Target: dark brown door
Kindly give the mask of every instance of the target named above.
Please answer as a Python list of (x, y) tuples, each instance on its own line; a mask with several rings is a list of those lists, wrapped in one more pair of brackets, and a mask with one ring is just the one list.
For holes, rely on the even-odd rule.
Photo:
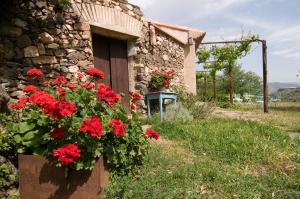
[(103, 81), (105, 84), (111, 86), (114, 91), (118, 93), (124, 93), (125, 95), (122, 100), (122, 103), (127, 111), (129, 110), (129, 82), (128, 71), (127, 48), (127, 42), (110, 38), (104, 37), (97, 35), (93, 35), (93, 41), (94, 61), (95, 67), (100, 69), (105, 73), (105, 77)]

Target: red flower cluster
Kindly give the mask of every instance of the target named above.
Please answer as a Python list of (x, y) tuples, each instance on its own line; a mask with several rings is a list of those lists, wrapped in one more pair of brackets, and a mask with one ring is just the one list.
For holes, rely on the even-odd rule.
[(88, 82), (85, 82), (81, 84), (81, 86), (89, 90), (93, 89), (94, 85), (93, 84)]
[(135, 112), (137, 108), (138, 107), (134, 104), (131, 104), (130, 109), (131, 107), (131, 111)]
[(63, 128), (56, 128), (50, 133), (50, 137), (54, 138), (55, 139), (62, 139), (63, 138), (65, 133), (65, 129)]
[(113, 119), (109, 124), (109, 126), (113, 129), (113, 133), (118, 136), (124, 136), (125, 134), (126, 129), (126, 125), (119, 119)]
[(62, 85), (67, 83), (67, 81), (65, 77), (63, 76), (59, 76), (55, 78), (53, 82), (54, 85)]
[(75, 88), (75, 84), (71, 83), (70, 83), (67, 85), (69, 89), (73, 91)]
[(34, 68), (32, 69), (31, 69), (27, 71), (27, 75), (33, 77), (39, 77), (44, 76), (44, 74), (41, 70)]
[(50, 86), (51, 83), (49, 82), (51, 81), (45, 80), (43, 83), (44, 86)]
[(39, 88), (33, 85), (26, 85), (28, 86), (24, 86), (23, 91), (27, 93), (32, 92), (38, 91), (39, 89)]
[(54, 103), (58, 100), (56, 98), (49, 93), (44, 91), (36, 91), (36, 92), (32, 94), (29, 98), (29, 102), (33, 103), (33, 104), (43, 108), (44, 107), (48, 104), (50, 103)]
[(69, 164), (73, 162), (78, 158), (80, 157), (80, 150), (79, 150), (77, 145), (73, 144), (66, 144), (61, 147), (55, 150), (54, 148), (53, 153), (54, 157), (58, 157), (58, 161), (59, 161), (64, 165), (65, 165)]
[(135, 92), (130, 92), (130, 95), (133, 101), (136, 101), (141, 100), (141, 95), (139, 93)]
[(107, 86), (102, 83), (97, 85), (98, 91), (98, 92), (97, 96), (102, 100), (108, 104), (108, 105), (112, 107), (113, 106), (121, 99), (120, 95), (114, 92), (111, 88), (112, 87)]
[(165, 77), (163, 78), (170, 79), (168, 78), (173, 78), (173, 77), (176, 73), (176, 71), (177, 70), (173, 69), (169, 71), (165, 71), (163, 75)]
[(166, 79), (164, 79), (163, 82), (164, 85), (167, 86), (170, 84), (170, 80)]
[(104, 74), (103, 71), (100, 70), (96, 68), (91, 68), (87, 70), (87, 74), (94, 77), (99, 79), (103, 79), (104, 78)]
[(146, 136), (150, 138), (153, 138), (157, 140), (159, 139), (159, 135), (155, 130), (151, 129), (150, 129), (146, 131)]
[(61, 119), (61, 118), (70, 116), (76, 111), (76, 107), (75, 102), (71, 102), (61, 101), (58, 100), (54, 103), (47, 103), (47, 105), (43, 108), (43, 112), (46, 114), (47, 114), (53, 118), (51, 119), (57, 120)]
[(80, 131), (83, 132), (89, 132), (91, 137), (100, 137), (102, 134), (103, 126), (102, 126), (100, 118), (99, 118), (96, 116), (92, 116), (91, 118), (84, 120), (82, 124), (81, 125)]
[(84, 76), (84, 74), (80, 72), (78, 72), (77, 75), (79, 78), (83, 78)]
[(37, 91), (30, 96), (29, 101), (35, 105), (36, 105), (42, 108), (44, 113), (49, 115), (54, 119), (60, 119), (64, 117), (70, 116), (76, 111), (76, 107), (75, 102), (68, 102), (61, 100), (56, 99), (56, 98), (49, 93), (48, 93), (44, 91)]
[(67, 94), (65, 89), (60, 87), (56, 89), (57, 92), (61, 98), (65, 98)]
[(27, 102), (28, 102), (28, 97), (22, 97), (21, 99), (20, 97), (18, 103), (10, 104), (9, 107), (14, 109), (18, 109), (23, 108), (25, 107)]

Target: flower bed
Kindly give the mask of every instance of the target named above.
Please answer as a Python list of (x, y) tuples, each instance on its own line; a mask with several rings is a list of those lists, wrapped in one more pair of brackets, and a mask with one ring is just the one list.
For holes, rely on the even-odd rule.
[(26, 86), (22, 89), (28, 96), (20, 98), (17, 103), (10, 104), (10, 108), (15, 110), (20, 119), (19, 123), (12, 124), (11, 131), (18, 153), (29, 154), (34, 154), (53, 158), (57, 167), (60, 167), (77, 170), (92, 170), (96, 161), (102, 156), (106, 156), (108, 168), (113, 172), (125, 173), (142, 163), (148, 147), (148, 140), (147, 136), (157, 138), (153, 133), (148, 135), (143, 132), (137, 116), (134, 112), (136, 109), (136, 101), (140, 100), (141, 96), (137, 93), (131, 92), (131, 101), (132, 117), (129, 118), (120, 103), (122, 97), (108, 86), (101, 83), (97, 84), (94, 83), (104, 78), (105, 73), (93, 67), (85, 72), (81, 72), (73, 76), (74, 81), (70, 82), (63, 76), (58, 76), (52, 82), (44, 77), (44, 72), (35, 68), (29, 70), (27, 73), (29, 80), (32, 84)]

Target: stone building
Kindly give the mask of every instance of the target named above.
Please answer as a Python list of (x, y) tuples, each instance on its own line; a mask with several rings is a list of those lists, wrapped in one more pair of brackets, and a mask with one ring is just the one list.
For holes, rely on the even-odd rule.
[(79, 71), (94, 66), (101, 69), (107, 74), (105, 82), (118, 92), (128, 93), (128, 91), (138, 90), (144, 95), (147, 91), (147, 85), (152, 70), (158, 68), (175, 68), (177, 72), (174, 83), (184, 85), (190, 92), (196, 92), (196, 76), (195, 51), (205, 35), (203, 31), (156, 22), (146, 19), (140, 9), (124, 0), (71, 0), (68, 6), (59, 5), (58, 0), (12, 0), (9, 6), (5, 9), (9, 18), (8, 25), (2, 28), (0, 40), (0, 81), (1, 85), (11, 98), (16, 98), (23, 95), (22, 88), (26, 83), (25, 73), (30, 68), (35, 67), (43, 69), (47, 77), (52, 78), (59, 74), (63, 74), (70, 79)]

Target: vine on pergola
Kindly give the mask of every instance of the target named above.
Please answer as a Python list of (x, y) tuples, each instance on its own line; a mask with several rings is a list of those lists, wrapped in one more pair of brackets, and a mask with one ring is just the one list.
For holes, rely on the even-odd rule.
[(206, 47), (200, 47), (197, 51), (198, 63), (203, 64), (204, 69), (209, 70), (213, 81), (213, 98), (216, 99), (216, 75), (217, 71), (226, 70), (228, 75), (228, 88), (230, 97), (230, 101), (233, 105), (233, 72), (232, 70), (234, 65), (236, 65), (237, 60), (249, 54), (252, 46), (251, 47), (252, 42), (259, 41), (258, 35), (252, 35), (250, 34), (246, 37), (242, 35), (241, 42), (234, 44), (226, 44), (222, 46), (213, 45), (208, 48)]

